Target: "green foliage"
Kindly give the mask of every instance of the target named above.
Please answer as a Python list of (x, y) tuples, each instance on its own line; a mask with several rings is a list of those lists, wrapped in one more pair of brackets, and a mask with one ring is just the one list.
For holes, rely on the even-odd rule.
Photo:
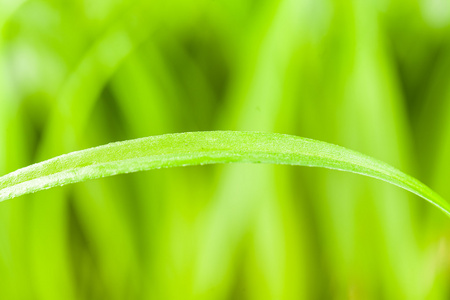
[(361, 174), (383, 180), (401, 187), (414, 193), (434, 204), (450, 216), (450, 207), (448, 203), (422, 183), (386, 164), (356, 152), (334, 145), (310, 139), (278, 134), (246, 132), (195, 132), (191, 133), (170, 134), (114, 143), (68, 154), (31, 166), (24, 168), (0, 178), (0, 201), (49, 188), (92, 179), (126, 173), (170, 167), (239, 162), (244, 163), (267, 163), (329, 168)]
[[(67, 153), (113, 142), (177, 132), (220, 131), (279, 132), (333, 143), (380, 159), (421, 180), (445, 199), (450, 199), (450, 38), (450, 5), (446, 0), (258, 0), (177, 0), (157, 1), (135, 0), (0, 0), (0, 175)], [(405, 190), (367, 177), (323, 169), (261, 164), (223, 164), (184, 168), (171, 168), (94, 180), (26, 195), (0, 204), (0, 300), (159, 299), (182, 300), (244, 299), (252, 300), (329, 299), (388, 299), (437, 300), (450, 299), (450, 218)]]

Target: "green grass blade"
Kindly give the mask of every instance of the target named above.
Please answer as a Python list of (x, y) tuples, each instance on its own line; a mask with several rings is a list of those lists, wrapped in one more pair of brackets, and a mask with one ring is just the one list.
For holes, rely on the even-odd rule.
[(211, 132), (197, 132), (162, 135), (109, 144), (64, 155), (15, 171), (0, 178), (0, 201), (6, 200), (25, 194), (54, 187), (112, 175), (169, 167), (223, 163), (263, 163), (297, 165), (328, 168), (357, 173), (379, 179), (401, 187), (422, 197), (450, 215), (450, 206), (445, 200), (419, 181), (380, 161), (354, 151), (338, 146), (319, 141), (294, 136), (270, 133), (250, 132), (215, 131)]

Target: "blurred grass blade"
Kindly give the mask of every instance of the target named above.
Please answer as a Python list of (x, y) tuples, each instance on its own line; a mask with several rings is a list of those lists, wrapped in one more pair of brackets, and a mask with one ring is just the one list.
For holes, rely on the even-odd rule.
[(60, 156), (16, 171), (0, 178), (0, 201), (6, 200), (26, 194), (54, 187), (112, 175), (169, 167), (237, 162), (246, 163), (264, 163), (298, 165), (329, 168), (356, 173), (380, 179), (408, 190), (427, 200), (450, 215), (450, 207), (445, 200), (419, 181), (380, 161), (354, 151), (338, 146), (319, 141), (294, 136), (269, 133), (249, 132), (213, 131), (211, 132), (197, 132), (162, 135), (109, 144)]

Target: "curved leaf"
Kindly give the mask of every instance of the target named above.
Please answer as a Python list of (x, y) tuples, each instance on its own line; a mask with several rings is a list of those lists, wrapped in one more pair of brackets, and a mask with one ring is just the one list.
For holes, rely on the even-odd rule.
[(20, 169), (0, 178), (0, 201), (6, 200), (26, 194), (54, 187), (112, 175), (169, 167), (223, 163), (262, 163), (296, 165), (328, 168), (357, 173), (383, 180), (412, 192), (427, 200), (450, 215), (450, 205), (427, 186), (387, 164), (357, 152), (338, 146), (319, 141), (295, 136), (270, 133), (222, 131), (196, 132), (161, 135), (114, 143), (71, 153)]

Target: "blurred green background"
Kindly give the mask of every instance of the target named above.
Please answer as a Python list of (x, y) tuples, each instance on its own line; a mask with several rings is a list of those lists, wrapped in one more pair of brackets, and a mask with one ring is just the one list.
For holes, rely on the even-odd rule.
[[(418, 178), (450, 201), (450, 2), (446, 0), (183, 0), (152, 1), (124, 0), (0, 0), (0, 175), (53, 156), (114, 141), (174, 132), (206, 130), (253, 130), (293, 134), (338, 144), (381, 159)], [(103, 179), (37, 193), (0, 204), (0, 299), (93, 299), (450, 299), (450, 219), (416, 196), (382, 182), (352, 174), (313, 168), (261, 165), (222, 165), (158, 170)]]

